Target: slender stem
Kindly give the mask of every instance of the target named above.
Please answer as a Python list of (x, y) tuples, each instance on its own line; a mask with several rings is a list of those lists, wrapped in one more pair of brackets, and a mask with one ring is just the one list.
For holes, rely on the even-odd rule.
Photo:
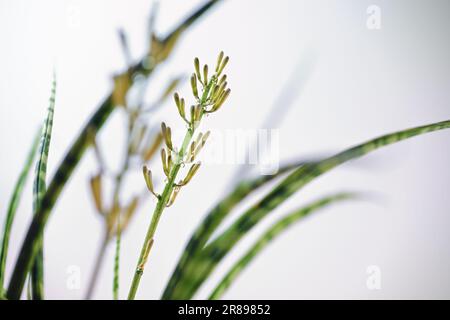
[(121, 235), (120, 214), (118, 214), (117, 221), (117, 229), (116, 242), (116, 246), (114, 262), (114, 266), (113, 287), (113, 299), (118, 301), (119, 297), (119, 277), (120, 257), (120, 253)]
[[(113, 196), (113, 207), (120, 207), (120, 193), (123, 182), (123, 179), (129, 168), (130, 159), (131, 155), (132, 131), (135, 126), (135, 118), (130, 115), (129, 114), (128, 121), (127, 140), (125, 148), (126, 148), (123, 164), (121, 170), (116, 179), (116, 184)], [(117, 216), (116, 233), (116, 246), (114, 262), (113, 289), (113, 299), (118, 301), (119, 297), (119, 278), (120, 256), (121, 235), (120, 212)]]
[[(122, 166), (119, 173), (115, 177), (111, 209), (119, 206), (120, 194), (122, 188), (123, 180), (129, 168), (131, 153), (131, 135), (134, 124), (131, 117), (127, 118), (129, 123), (127, 127), (127, 138), (125, 146), (124, 158)], [(99, 256), (95, 265), (87, 293), (85, 297), (86, 300), (90, 300), (97, 281), (100, 268), (103, 261), (106, 248), (113, 235), (113, 231), (107, 229), (105, 233), (105, 237), (103, 238)], [(114, 300), (118, 300), (119, 280), (119, 271), (121, 228), (120, 223), (120, 213), (117, 218), (116, 233), (116, 246), (114, 262), (113, 291)], [(104, 169), (105, 166), (102, 155), (96, 147), (97, 157), (100, 163), (100, 166)]]
[(193, 128), (189, 128), (184, 138), (182, 146), (179, 152), (175, 163), (169, 175), (168, 180), (155, 208), (141, 251), (135, 272), (130, 289), (128, 297), (129, 301), (135, 298), (140, 281), (143, 274), (145, 265), (152, 246), (155, 233), (163, 211), (167, 204), (174, 187), (174, 183), (182, 164), (183, 157), (195, 131)]
[(202, 118), (204, 114), (204, 107), (206, 106), (209, 94), (213, 85), (215, 85), (217, 80), (217, 76), (216, 73), (204, 87), (199, 104), (201, 107), (201, 111), (197, 119), (191, 119), (192, 123), (190, 124), (185, 136), (180, 150), (177, 155), (174, 165), (169, 174), (168, 179), (162, 194), (160, 195), (151, 220), (141, 251), (135, 272), (130, 289), (128, 297), (129, 301), (135, 298), (140, 281), (143, 274), (145, 265), (154, 241), (154, 235), (163, 211), (167, 204), (175, 186), (175, 180), (183, 162), (187, 149)]
[(98, 277), (103, 261), (106, 251), (106, 250), (109, 240), (108, 236), (105, 234), (102, 241), (97, 256), (96, 254), (96, 259), (93, 271), (89, 282), (89, 286), (87, 291), (85, 297), (86, 300), (90, 300), (92, 297), (97, 281)]
[(356, 198), (356, 194), (348, 193), (340, 193), (322, 198), (293, 211), (277, 221), (266, 230), (250, 248), (232, 267), (226, 274), (215, 288), (207, 300), (216, 300), (221, 298), (223, 294), (244, 269), (252, 262), (255, 256), (256, 256), (277, 237), (287, 229), (293, 226), (293, 224), (301, 220), (306, 216), (312, 214), (326, 206), (339, 201), (350, 199), (354, 197)]
[[(106, 230), (100, 249), (89, 284), (88, 290), (85, 297), (86, 300), (90, 300), (92, 297), (93, 291), (97, 282), (100, 269), (104, 258), (107, 245), (111, 239), (111, 235)], [(127, 151), (127, 155), (125, 159), (123, 167), (121, 171), (117, 176), (115, 180), (115, 185), (113, 195), (113, 206), (117, 206), (119, 202), (119, 197), (123, 179), (126, 171), (129, 165), (129, 152)], [(119, 219), (120, 215), (118, 215), (117, 232), (118, 241), (116, 241), (116, 246), (114, 268), (113, 293), (114, 297), (116, 297), (116, 291), (118, 291), (118, 284), (119, 280), (118, 273), (119, 269), (118, 265), (120, 248), (116, 247), (120, 244), (120, 221)], [(128, 151), (128, 147), (129, 143), (127, 143), (127, 149)]]

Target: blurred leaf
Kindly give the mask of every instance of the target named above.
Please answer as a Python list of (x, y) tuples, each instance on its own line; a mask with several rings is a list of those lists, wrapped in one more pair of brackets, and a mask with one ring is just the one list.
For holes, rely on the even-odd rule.
[(450, 120), (388, 134), (361, 144), (318, 162), (302, 165), (289, 175), (261, 200), (254, 205), (238, 218), (232, 225), (194, 257), (190, 257), (190, 264), (181, 269), (176, 270), (175, 275), (178, 279), (176, 286), (162, 296), (166, 299), (190, 299), (219, 263), (242, 237), (268, 214), (301, 188), (316, 178), (341, 164), (364, 155), (384, 146), (419, 135), (434, 131), (450, 128)]
[(273, 240), (283, 232), (304, 217), (326, 206), (342, 200), (346, 200), (355, 196), (354, 194), (346, 193), (340, 193), (331, 196), (325, 197), (296, 210), (275, 222), (265, 231), (251, 247), (230, 269), (213, 291), (209, 298), (210, 299), (219, 299), (232, 283), (254, 258), (258, 254)]
[(234, 208), (253, 192), (283, 174), (301, 165), (304, 162), (298, 161), (294, 163), (282, 166), (276, 174), (263, 176), (250, 180), (242, 182), (227, 196), (214, 207), (203, 220), (194, 232), (185, 248), (182, 256), (171, 277), (163, 295), (163, 298), (169, 297), (172, 291), (177, 284), (182, 274), (181, 270), (184, 270), (191, 260), (205, 245), (213, 233), (221, 223), (231, 212)]

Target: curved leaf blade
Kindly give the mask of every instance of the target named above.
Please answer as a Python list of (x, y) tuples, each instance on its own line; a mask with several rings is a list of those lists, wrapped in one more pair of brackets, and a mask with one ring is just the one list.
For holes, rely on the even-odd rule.
[[(45, 194), (46, 190), (47, 163), (52, 134), (54, 112), (56, 92), (56, 80), (54, 76), (46, 120), (45, 121), (42, 134), (38, 160), (36, 165), (33, 189), (33, 212), (36, 214), (40, 208), (42, 200)], [(40, 248), (36, 256), (31, 273), (31, 297), (35, 300), (42, 300), (44, 297), (44, 286), (43, 282), (44, 274), (43, 259), (44, 261), (43, 250), (43, 239), (41, 235), (40, 240)]]
[(347, 200), (355, 197), (355, 194), (347, 193), (340, 193), (322, 198), (296, 210), (275, 222), (272, 226), (267, 229), (250, 248), (230, 269), (215, 288), (208, 298), (213, 300), (220, 299), (224, 292), (230, 287), (233, 282), (239, 275), (263, 249), (282, 233), (306, 216), (315, 212), (327, 206), (343, 200)]
[(274, 209), (276, 208), (288, 198), (317, 177), (344, 163), (353, 159), (358, 158), (382, 147), (419, 135), (431, 132), (450, 128), (450, 120), (445, 121), (408, 129), (385, 135), (358, 145), (316, 163), (306, 164), (295, 170), (262, 199), (255, 204), (236, 220), (231, 226), (207, 246), (202, 252), (194, 258), (195, 262), (195, 267), (184, 270), (183, 278), (173, 292), (169, 299), (190, 299), (223, 258), (245, 234)]
[(4, 285), (5, 273), (5, 269), (8, 251), (9, 243), (10, 236), (12, 227), (15, 216), (22, 194), (27, 178), (32, 166), (34, 158), (37, 152), (39, 144), (40, 138), (41, 129), (40, 128), (37, 134), (36, 134), (34, 139), (30, 150), (28, 154), (23, 168), (20, 174), (15, 186), (11, 197), (9, 203), (3, 231), (0, 252), (0, 290)]
[(270, 175), (258, 177), (250, 180), (239, 183), (232, 192), (231, 192), (208, 213), (194, 232), (187, 244), (163, 294), (162, 299), (170, 297), (179, 280), (181, 279), (183, 272), (190, 264), (192, 259), (206, 244), (212, 235), (217, 229), (221, 223), (231, 212), (237, 205), (253, 192), (283, 174), (299, 166), (305, 162), (295, 162), (297, 163), (283, 165), (275, 175)]

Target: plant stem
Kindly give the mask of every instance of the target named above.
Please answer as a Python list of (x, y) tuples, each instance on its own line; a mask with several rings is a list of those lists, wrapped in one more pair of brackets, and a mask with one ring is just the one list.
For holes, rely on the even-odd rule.
[(208, 300), (216, 300), (221, 298), (223, 294), (230, 286), (233, 282), (246, 267), (249, 264), (253, 261), (254, 257), (258, 254), (277, 237), (290, 227), (295, 223), (302, 220), (306, 216), (314, 213), (322, 208), (339, 201), (356, 198), (356, 194), (350, 193), (340, 193), (322, 198), (293, 211), (277, 221), (267, 229), (241, 258), (235, 263), (218, 284), (209, 297)]
[[(188, 147), (194, 135), (196, 129), (199, 125), (204, 114), (211, 88), (216, 84), (218, 75), (214, 74), (208, 83), (205, 75), (205, 83), (201, 97), (198, 102), (201, 109), (199, 116), (195, 119), (192, 119), (183, 141), (181, 148), (177, 154), (174, 165), (169, 173), (167, 182), (163, 191), (162, 195), (158, 196), (158, 201), (153, 214), (141, 251), (130, 289), (128, 297), (129, 300), (134, 300), (144, 269), (148, 257), (154, 241), (154, 235), (163, 211), (164, 210), (175, 187), (175, 180), (183, 162)], [(169, 152), (173, 152), (170, 149)]]
[(102, 264), (105, 254), (109, 239), (107, 235), (105, 235), (103, 239), (97, 255), (96, 254), (96, 259), (93, 271), (89, 282), (89, 286), (85, 297), (86, 300), (90, 300), (92, 297), (98, 277)]
[[(129, 167), (130, 160), (131, 154), (132, 132), (135, 125), (135, 119), (129, 115), (128, 121), (128, 125), (126, 147), (125, 155), (123, 163), (121, 170), (116, 179), (116, 184), (113, 196), (113, 207), (120, 207), (120, 193), (123, 182), (123, 179), (126, 174)], [(113, 290), (113, 299), (118, 301), (119, 297), (119, 276), (120, 256), (121, 234), (120, 215), (120, 211), (117, 216), (116, 233), (116, 246), (114, 262)]]
[(155, 208), (141, 251), (135, 272), (130, 289), (128, 297), (129, 301), (135, 298), (148, 256), (152, 247), (156, 230), (163, 211), (165, 208), (173, 191), (175, 180), (180, 169), (187, 148), (194, 134), (194, 130), (192, 126), (188, 130), (184, 138), (182, 146), (179, 152), (175, 163), (169, 175), (168, 180)]
[(121, 236), (121, 232), (120, 227), (121, 229), (120, 220), (120, 213), (117, 218), (117, 229), (116, 242), (116, 246), (114, 262), (114, 266), (113, 287), (113, 299), (118, 301), (119, 297), (119, 278), (120, 256), (120, 252)]

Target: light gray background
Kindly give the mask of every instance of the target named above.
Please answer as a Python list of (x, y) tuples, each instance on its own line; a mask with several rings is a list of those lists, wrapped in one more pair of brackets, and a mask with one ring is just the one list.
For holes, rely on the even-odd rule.
[[(228, 103), (219, 114), (209, 118), (204, 127), (225, 129), (258, 127), (297, 65), (315, 59), (314, 67), (308, 74), (308, 80), (295, 97), (293, 108), (280, 126), (280, 155), (281, 159), (333, 152), (386, 132), (450, 118), (450, 74), (449, 19), (450, 5), (448, 1), (247, 1), (227, 0), (192, 28), (177, 47), (177, 51), (151, 84), (152, 94), (159, 91), (171, 76), (191, 73), (193, 56), (213, 64), (218, 50), (225, 50), (232, 58), (228, 71), (233, 92)], [(293, 197), (262, 224), (266, 226), (289, 209), (330, 192), (345, 190), (376, 191), (384, 196), (381, 204), (355, 202), (337, 205), (309, 218), (286, 233), (259, 256), (230, 289), (224, 298), (300, 299), (305, 298), (450, 298), (449, 199), (450, 132), (440, 132), (417, 138), (380, 151), (322, 177)], [(2, 1), (0, 5), (1, 72), (0, 81), (0, 178), (0, 212), (3, 221), (8, 199), (32, 138), (46, 110), (53, 67), (58, 77), (56, 114), (48, 170), (53, 172), (80, 127), (111, 87), (111, 74), (125, 66), (116, 33), (118, 27), (126, 29), (134, 57), (138, 58), (146, 48), (146, 25), (152, 1)], [(75, 173), (56, 206), (45, 233), (46, 294), (48, 298), (77, 299), (83, 297), (101, 234), (102, 223), (94, 211), (87, 187), (87, 178), (95, 169), (94, 157), (89, 153)], [(138, 296), (143, 299), (158, 298), (191, 231), (224, 190), (235, 168), (230, 165), (213, 165), (203, 167), (190, 186), (183, 190), (173, 208), (166, 211), (159, 227), (155, 244)], [(154, 203), (149, 201), (136, 217), (122, 241), (121, 272), (121, 298), (125, 297)], [(201, 1), (161, 1), (157, 25), (158, 32), (166, 32)], [(7, 271), (11, 271), (31, 215), (31, 188), (29, 183), (14, 226)], [(103, 148), (113, 165), (119, 157), (123, 118), (118, 111), (101, 134)], [(110, 246), (95, 297), (111, 299), (113, 250)], [(203, 287), (197, 298), (204, 298), (225, 270), (262, 229), (257, 228), (214, 274), (213, 280)], [(81, 267), (82, 285), (79, 291), (66, 289), (67, 269), (71, 264)], [(381, 7), (381, 30), (368, 30), (366, 9), (372, 3)], [(374, 264), (381, 268), (381, 290), (368, 290), (366, 268)], [(167, 104), (164, 119), (174, 127), (182, 125), (172, 104)], [(138, 173), (126, 183), (131, 193), (143, 187), (142, 177)], [(190, 92), (186, 85), (179, 90), (186, 96)]]

